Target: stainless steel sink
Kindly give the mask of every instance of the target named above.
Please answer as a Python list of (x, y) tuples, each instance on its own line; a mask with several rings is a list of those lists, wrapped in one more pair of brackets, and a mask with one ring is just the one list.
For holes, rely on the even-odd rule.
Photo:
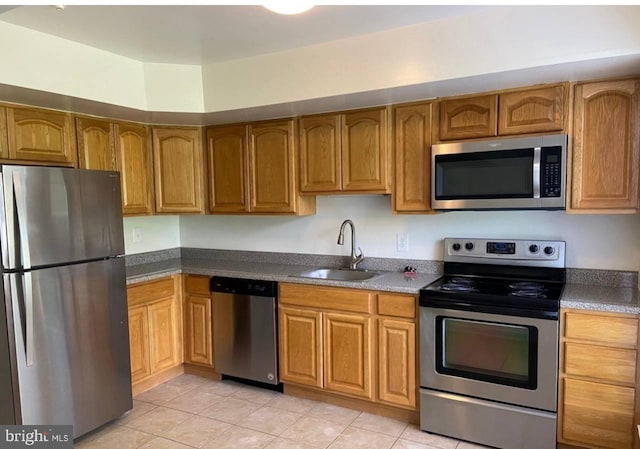
[(294, 277), (299, 277), (321, 279), (343, 281), (364, 281), (380, 275), (381, 273), (375, 271), (361, 270), (356, 270), (341, 268), (320, 268), (302, 272)]

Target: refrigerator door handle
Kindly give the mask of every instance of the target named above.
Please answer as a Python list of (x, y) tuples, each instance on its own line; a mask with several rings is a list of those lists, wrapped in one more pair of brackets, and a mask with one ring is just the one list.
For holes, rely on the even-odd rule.
[(19, 238), (20, 248), (20, 259), (16, 262), (20, 263), (23, 269), (31, 269), (30, 244), (27, 229), (28, 222), (26, 202), (25, 186), (23, 180), (20, 176), (20, 172), (13, 173), (13, 193), (15, 204), (15, 209), (17, 213), (16, 222), (17, 228), (12, 229), (13, 234), (8, 237), (16, 243)]
[[(24, 340), (25, 362), (28, 367), (33, 365), (34, 359), (34, 322), (33, 299), (32, 276), (30, 272), (26, 272), (21, 274), (14, 274), (10, 275), (13, 293), (11, 296), (14, 300), (12, 305), (17, 312), (14, 316), (20, 316), (20, 302), (22, 302), (24, 310), (24, 322), (20, 324), (23, 330)], [(24, 276), (24, 280), (22, 284), (23, 289), (18, 288), (18, 276)]]

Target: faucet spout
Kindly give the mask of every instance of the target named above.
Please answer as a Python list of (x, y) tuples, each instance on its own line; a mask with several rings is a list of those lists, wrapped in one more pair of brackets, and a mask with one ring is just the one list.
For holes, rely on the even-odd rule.
[(350, 261), (349, 268), (353, 270), (357, 269), (357, 265), (364, 260), (364, 255), (361, 249), (358, 247), (360, 254), (356, 256), (356, 237), (355, 224), (349, 219), (345, 219), (341, 225), (337, 241), (337, 244), (342, 245), (344, 244), (344, 231), (347, 224), (351, 226), (351, 248)]

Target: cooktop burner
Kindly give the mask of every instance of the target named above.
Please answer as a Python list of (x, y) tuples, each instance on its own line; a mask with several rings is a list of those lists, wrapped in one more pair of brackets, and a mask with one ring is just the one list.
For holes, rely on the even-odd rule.
[(476, 281), (472, 279), (460, 277), (453, 277), (448, 280), (449, 281), (440, 285), (440, 289), (444, 291), (470, 292), (477, 292), (478, 290)]
[(420, 290), (420, 306), (454, 308), (527, 316), (532, 316), (538, 313), (556, 320), (565, 278), (564, 258), (565, 242), (551, 241), (530, 241), (526, 240), (494, 241), (478, 239), (445, 239), (444, 275), (440, 279)]

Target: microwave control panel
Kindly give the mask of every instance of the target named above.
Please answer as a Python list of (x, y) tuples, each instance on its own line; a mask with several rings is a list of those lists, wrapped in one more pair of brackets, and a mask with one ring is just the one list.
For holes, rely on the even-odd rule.
[(563, 175), (561, 167), (562, 163), (562, 152), (560, 146), (554, 146), (552, 147), (543, 147), (541, 151), (541, 160), (540, 175), (541, 179), (540, 192), (540, 196), (544, 198), (551, 197), (561, 197), (561, 180)]

